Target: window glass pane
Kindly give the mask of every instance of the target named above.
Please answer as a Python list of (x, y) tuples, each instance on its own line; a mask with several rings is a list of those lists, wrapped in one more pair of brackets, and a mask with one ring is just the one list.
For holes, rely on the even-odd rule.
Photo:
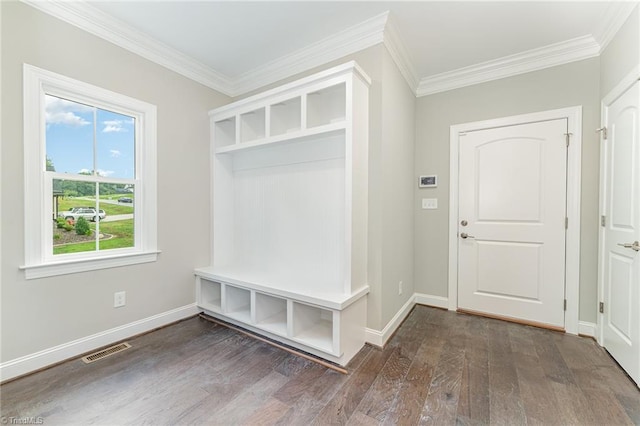
[(53, 207), (53, 213), (56, 219), (53, 223), (53, 255), (92, 251), (96, 251), (96, 206), (95, 199), (96, 183), (68, 180), (62, 180), (54, 179), (52, 187)]
[(97, 109), (97, 130), (96, 134), (97, 144), (97, 160), (96, 169), (99, 175), (106, 177), (126, 178), (131, 179), (135, 178), (135, 118), (105, 110)]
[(45, 135), (47, 170), (72, 174), (91, 174), (94, 168), (93, 151), (94, 129), (95, 125), (94, 116), (94, 107), (45, 94), (45, 120), (46, 124)]
[(100, 209), (105, 211), (106, 218), (99, 223), (99, 231), (101, 235), (99, 246), (100, 250), (107, 250), (134, 247), (135, 240), (134, 237), (134, 189), (133, 185), (118, 184), (110, 183), (100, 183), (99, 186), (100, 195), (99, 200)]
[[(111, 183), (102, 183), (98, 184), (87, 182), (53, 179), (53, 206), (55, 218), (53, 236), (53, 255), (101, 250), (107, 250), (134, 247), (135, 242), (134, 233), (134, 189), (132, 185)], [(99, 185), (99, 196), (96, 200), (96, 185)], [(89, 226), (78, 224), (84, 222)], [(97, 239), (99, 248), (95, 247)], [(94, 189), (90, 194), (89, 188)]]

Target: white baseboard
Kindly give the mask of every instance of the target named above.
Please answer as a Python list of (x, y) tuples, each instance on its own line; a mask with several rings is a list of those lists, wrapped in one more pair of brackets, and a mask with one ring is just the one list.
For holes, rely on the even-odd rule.
[(0, 381), (2, 382), (43, 368), (78, 356), (91, 351), (171, 323), (197, 314), (201, 311), (193, 303), (159, 314), (92, 335), (15, 359), (0, 364)]
[(429, 294), (414, 293), (415, 303), (444, 309), (449, 309), (448, 303), (449, 301), (447, 297), (428, 295)]
[(396, 330), (402, 323), (411, 311), (415, 304), (420, 304), (439, 308), (448, 309), (448, 298), (419, 293), (414, 293), (396, 314), (387, 324), (382, 331), (366, 328), (366, 335), (365, 340), (366, 342), (376, 346), (383, 347)]
[(597, 324), (589, 322), (581, 321), (579, 321), (578, 326), (578, 334), (581, 335), (596, 338), (597, 334)]
[(366, 328), (365, 333), (365, 340), (366, 342), (376, 346), (383, 347), (387, 341), (401, 324), (408, 315), (415, 304), (415, 294), (413, 294), (381, 331), (373, 329)]

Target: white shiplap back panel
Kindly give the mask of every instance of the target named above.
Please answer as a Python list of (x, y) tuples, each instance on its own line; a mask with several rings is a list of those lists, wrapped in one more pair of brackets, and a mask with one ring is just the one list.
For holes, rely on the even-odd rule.
[(300, 290), (305, 287), (314, 292), (342, 292), (344, 280), (345, 203), (344, 180), (344, 157), (242, 170), (236, 170), (234, 208), (235, 213), (236, 259), (244, 269), (260, 274), (280, 287)]

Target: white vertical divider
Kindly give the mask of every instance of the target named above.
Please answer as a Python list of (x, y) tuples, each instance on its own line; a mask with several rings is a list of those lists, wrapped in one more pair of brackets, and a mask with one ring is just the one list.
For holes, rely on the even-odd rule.
[(228, 312), (227, 301), (227, 288), (226, 284), (222, 283), (221, 286), (221, 309), (222, 313), (226, 313)]
[(264, 133), (267, 138), (271, 136), (272, 136), (271, 127), (271, 118), (272, 108), (271, 104), (266, 106), (265, 117), (265, 131)]
[(240, 114), (235, 114), (235, 127), (236, 125), (235, 134), (235, 143), (236, 145), (240, 143), (241, 139), (240, 140), (241, 126), (241, 119)]
[(252, 290), (250, 293), (250, 314), (251, 322), (254, 324), (258, 322), (257, 315), (257, 308), (258, 310), (256, 299), (256, 292)]
[(292, 339), (294, 331), (293, 329), (294, 325), (293, 306), (293, 302), (290, 298), (288, 301), (287, 299), (287, 337)]
[(347, 120), (348, 124), (347, 139), (351, 141), (346, 148), (350, 152), (346, 155), (351, 158), (346, 168), (350, 172), (349, 182), (346, 186), (346, 190), (349, 194), (349, 203), (345, 214), (350, 226), (346, 241), (349, 258), (346, 264), (350, 267), (350, 271), (346, 273), (345, 282), (346, 291), (352, 293), (367, 285), (368, 221), (368, 173), (369, 155), (368, 142), (369, 120), (368, 108), (362, 108), (362, 104), (368, 105), (369, 101), (368, 83), (357, 75), (348, 83), (353, 85), (351, 89), (347, 91)]
[(332, 311), (332, 329), (331, 344), (333, 353), (340, 354), (341, 346), (341, 317), (340, 313), (336, 311)]
[(302, 130), (306, 130), (308, 126), (307, 125), (307, 99), (308, 95), (304, 93), (301, 97), (301, 112), (300, 110), (301, 118), (301, 128)]
[(202, 289), (201, 291), (202, 283), (202, 279), (200, 276), (196, 275), (196, 292), (195, 296), (196, 298), (196, 302), (199, 306), (203, 306)]

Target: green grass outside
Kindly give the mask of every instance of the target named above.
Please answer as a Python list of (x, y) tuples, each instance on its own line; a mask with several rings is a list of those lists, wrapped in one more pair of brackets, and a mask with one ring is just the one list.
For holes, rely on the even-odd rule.
[[(113, 235), (113, 238), (99, 241), (100, 250), (104, 250), (134, 247), (134, 226), (133, 219), (129, 219), (112, 222), (104, 222), (99, 224), (101, 233)], [(96, 245), (94, 240), (89, 242), (72, 244), (54, 247), (53, 252), (54, 255), (92, 251), (95, 251)], [(91, 223), (90, 226), (95, 233), (96, 223)]]
[(133, 199), (134, 197), (132, 193), (121, 193), (123, 194), (119, 194), (101, 195), (100, 194), (99, 199), (104, 200), (113, 200), (117, 201), (120, 198), (129, 198)]
[[(91, 207), (95, 206), (95, 202), (90, 200), (67, 197), (59, 198), (59, 212), (66, 211), (74, 207)], [(134, 213), (133, 204), (117, 204), (104, 203), (100, 205), (100, 209), (104, 210), (107, 216)], [(116, 199), (121, 197), (119, 195)]]

